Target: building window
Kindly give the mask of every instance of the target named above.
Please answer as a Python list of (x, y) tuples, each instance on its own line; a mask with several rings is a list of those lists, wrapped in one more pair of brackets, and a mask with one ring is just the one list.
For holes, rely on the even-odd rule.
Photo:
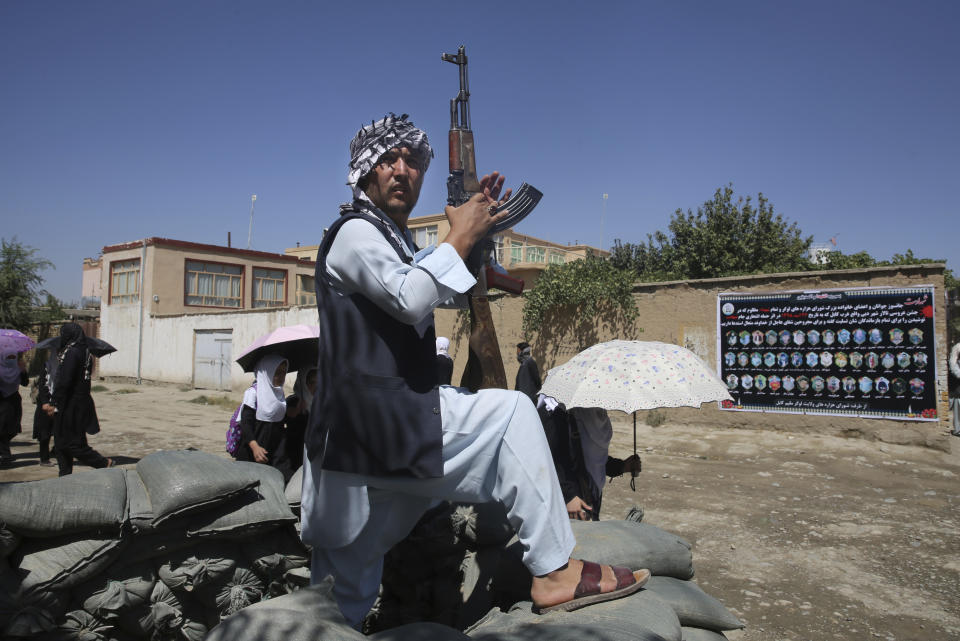
[(316, 305), (315, 281), (313, 276), (300, 273), (297, 277), (297, 305)]
[(187, 260), (185, 272), (185, 305), (240, 308), (242, 304), (242, 278), (243, 270), (242, 266), (217, 263)]
[(545, 262), (545, 251), (544, 247), (528, 246), (526, 248), (526, 262), (541, 263)]
[(253, 289), (252, 304), (254, 308), (285, 306), (286, 282), (287, 271), (265, 268), (253, 268)]
[(565, 260), (563, 254), (559, 252), (550, 252), (549, 257), (549, 264), (564, 264)]
[(438, 225), (430, 225), (427, 226), (411, 229), (416, 246), (421, 249), (433, 245), (437, 244), (438, 234)]
[(110, 304), (116, 304), (139, 302), (140, 270), (140, 259), (123, 260), (110, 263)]
[(516, 241), (511, 241), (511, 263), (518, 263), (522, 261), (522, 242)]

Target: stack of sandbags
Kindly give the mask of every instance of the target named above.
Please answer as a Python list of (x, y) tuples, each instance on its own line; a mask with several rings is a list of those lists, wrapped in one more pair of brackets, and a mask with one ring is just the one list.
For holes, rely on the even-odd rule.
[(308, 565), (308, 554), (295, 532), (296, 515), (288, 508), (281, 472), (265, 465), (238, 462), (196, 451), (169, 451), (152, 454), (139, 461), (135, 470), (104, 469), (36, 482), (0, 484), (0, 638), (81, 639), (85, 641), (137, 639), (198, 641), (221, 619), (265, 598), (285, 594), (298, 579), (284, 579), (291, 571)]
[(633, 521), (570, 522), (578, 543), (571, 556), (600, 563), (650, 569), (653, 576), (645, 588), (633, 596), (569, 613), (556, 613), (544, 616), (533, 614), (530, 599), (531, 574), (521, 562), (522, 548), (498, 503), (476, 505), (445, 505), (427, 514), (408, 537), (387, 555), (379, 600), (363, 626), (366, 633), (381, 633), (418, 620), (440, 623), (485, 641), (513, 639), (651, 639), (717, 641), (724, 639), (722, 631), (740, 628), (744, 625), (716, 599), (707, 594), (691, 580), (694, 574), (691, 545), (661, 528)]
[[(492, 577), (483, 590), (495, 606), (483, 619), (465, 629), (470, 638), (485, 641), (523, 639), (527, 641), (589, 638), (606, 641), (648, 640), (685, 641), (723, 641), (722, 631), (743, 628), (743, 624), (719, 601), (706, 593), (691, 580), (694, 575), (691, 547), (688, 542), (655, 526), (629, 520), (595, 522), (570, 521), (578, 544), (570, 556), (603, 564), (618, 565), (633, 569), (648, 568), (652, 576), (644, 588), (631, 596), (567, 613), (534, 614), (529, 599), (530, 574), (520, 562), (522, 551), (519, 541), (514, 538), (497, 558), (494, 569), (477, 567), (464, 575), (486, 575)], [(517, 600), (508, 608), (503, 608), (502, 597), (510, 593), (511, 587), (517, 588), (511, 596)], [(478, 555), (478, 566), (483, 566), (483, 559)]]

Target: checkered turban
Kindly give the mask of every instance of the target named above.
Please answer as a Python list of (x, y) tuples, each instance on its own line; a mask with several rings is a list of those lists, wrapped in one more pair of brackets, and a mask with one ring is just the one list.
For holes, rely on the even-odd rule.
[(350, 165), (347, 182), (353, 189), (356, 196), (358, 190), (358, 182), (372, 170), (381, 156), (394, 147), (408, 147), (412, 153), (417, 155), (422, 167), (422, 172), (426, 172), (430, 161), (434, 154), (425, 132), (415, 127), (406, 114), (398, 116), (391, 112), (382, 119), (361, 128), (350, 143)]

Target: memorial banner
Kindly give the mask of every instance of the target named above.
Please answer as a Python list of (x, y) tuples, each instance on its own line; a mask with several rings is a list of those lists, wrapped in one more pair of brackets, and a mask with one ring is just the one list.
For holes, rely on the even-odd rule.
[(722, 293), (718, 295), (718, 371), (735, 401), (720, 402), (723, 410), (840, 415), (905, 420), (937, 420), (934, 286), (899, 288), (863, 288), (762, 293)]

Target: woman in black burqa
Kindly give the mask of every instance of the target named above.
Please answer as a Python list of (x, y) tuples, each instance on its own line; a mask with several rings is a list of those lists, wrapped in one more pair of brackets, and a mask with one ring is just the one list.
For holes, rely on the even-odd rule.
[(57, 356), (58, 365), (50, 401), (42, 407), (53, 420), (53, 432), (55, 453), (59, 467), (59, 475), (64, 476), (72, 473), (74, 460), (94, 468), (112, 467), (116, 461), (104, 457), (88, 445), (86, 435), (98, 433), (99, 423), (91, 393), (91, 374), (93, 366), (93, 358), (87, 347), (85, 334), (77, 323), (65, 323), (60, 330), (61, 341)]
[(19, 353), (12, 349), (0, 352), (0, 466), (6, 466), (14, 461), (10, 446), (11, 439), (21, 431), (22, 407), (22, 399), (19, 393), (19, 387), (28, 385), (28, 379), (23, 360)]

